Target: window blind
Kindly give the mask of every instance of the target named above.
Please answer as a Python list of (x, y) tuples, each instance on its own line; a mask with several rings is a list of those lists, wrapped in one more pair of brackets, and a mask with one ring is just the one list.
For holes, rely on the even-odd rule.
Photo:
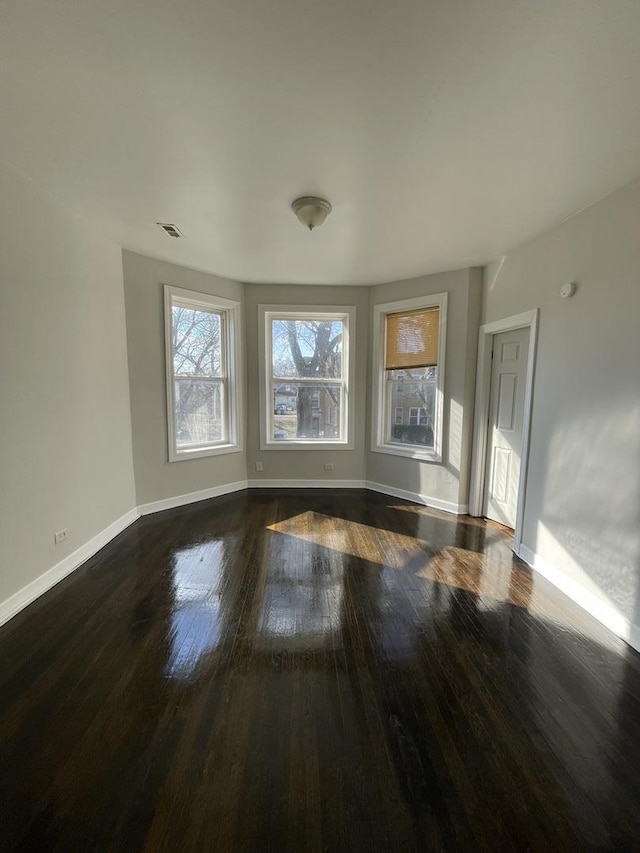
[(439, 307), (387, 314), (386, 319), (386, 355), (385, 370), (404, 369), (436, 366), (438, 362), (439, 328)]

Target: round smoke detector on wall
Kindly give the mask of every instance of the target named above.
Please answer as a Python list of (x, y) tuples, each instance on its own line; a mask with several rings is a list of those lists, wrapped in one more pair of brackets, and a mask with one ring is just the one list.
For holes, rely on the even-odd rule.
[(560, 294), (563, 299), (566, 299), (571, 297), (575, 294), (576, 290), (576, 284), (573, 282), (566, 282), (561, 286), (560, 290)]

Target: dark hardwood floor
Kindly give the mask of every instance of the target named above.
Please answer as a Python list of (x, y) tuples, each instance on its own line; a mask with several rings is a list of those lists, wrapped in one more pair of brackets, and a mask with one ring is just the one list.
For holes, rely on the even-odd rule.
[(366, 491), (317, 492), (246, 492), (143, 518), (63, 582), (0, 630), (0, 849), (4, 851), (172, 851), (549, 851), (640, 851), (640, 657), (598, 625), (512, 555), (507, 531), (469, 517), (458, 518)]

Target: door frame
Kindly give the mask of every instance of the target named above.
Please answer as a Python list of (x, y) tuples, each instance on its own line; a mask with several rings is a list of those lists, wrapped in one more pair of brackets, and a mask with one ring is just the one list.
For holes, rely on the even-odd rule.
[(499, 333), (529, 327), (529, 347), (526, 371), (520, 470), (513, 549), (517, 555), (521, 547), (529, 452), (530, 429), (533, 395), (533, 384), (537, 345), (538, 308), (532, 310), (479, 326), (479, 332), (472, 458), (469, 509), (470, 515), (480, 517), (483, 513), (485, 476), (489, 435), (488, 425), (491, 384), (491, 358), (494, 336)]

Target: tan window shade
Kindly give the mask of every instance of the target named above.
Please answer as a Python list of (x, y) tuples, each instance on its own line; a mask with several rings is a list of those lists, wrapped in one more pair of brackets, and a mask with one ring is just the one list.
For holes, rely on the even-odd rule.
[(388, 314), (386, 318), (386, 362), (384, 367), (388, 370), (395, 369), (429, 367), (436, 366), (438, 362), (439, 324), (439, 307)]

